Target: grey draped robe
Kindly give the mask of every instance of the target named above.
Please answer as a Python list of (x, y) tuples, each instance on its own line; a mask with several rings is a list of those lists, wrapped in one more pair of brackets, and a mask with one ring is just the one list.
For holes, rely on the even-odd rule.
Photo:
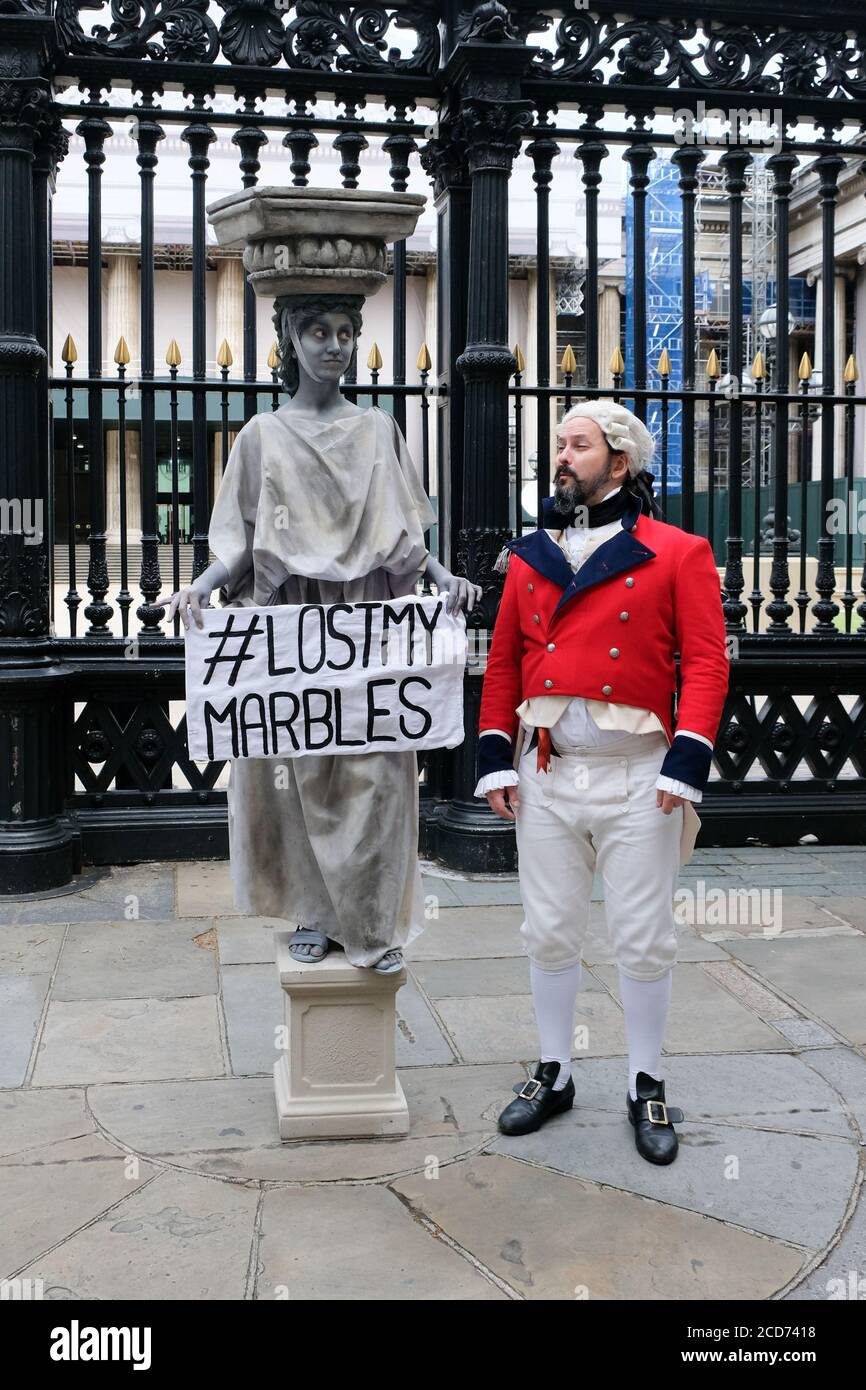
[[(236, 436), (208, 528), (210, 549), (230, 572), (222, 600), (229, 606), (350, 602), (389, 598), (411, 593), (428, 556), (423, 532), (436, 519), (403, 438), (390, 416), (376, 407), (327, 423), (297, 418), (285, 407), (253, 417)], [(424, 929), (424, 901), (417, 860), (418, 774), (415, 751), (311, 755), (289, 759), (239, 759), (232, 762), (228, 794), (231, 871), (236, 905), (242, 913), (277, 917), (322, 930), (343, 946), (350, 963), (369, 967), (389, 948), (405, 946)]]

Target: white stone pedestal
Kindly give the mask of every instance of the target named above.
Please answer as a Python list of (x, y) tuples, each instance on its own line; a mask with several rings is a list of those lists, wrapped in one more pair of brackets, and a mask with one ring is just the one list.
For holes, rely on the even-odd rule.
[(275, 1089), (281, 1139), (398, 1136), (409, 1132), (408, 1106), (395, 1069), (396, 992), (406, 980), (406, 969), (387, 975), (351, 966), (342, 952), (332, 950), (323, 960), (310, 964), (296, 961), (287, 949), (293, 933), (276, 931), (275, 936), (277, 969), (285, 997), (285, 1018), (288, 1046), (275, 1066)]

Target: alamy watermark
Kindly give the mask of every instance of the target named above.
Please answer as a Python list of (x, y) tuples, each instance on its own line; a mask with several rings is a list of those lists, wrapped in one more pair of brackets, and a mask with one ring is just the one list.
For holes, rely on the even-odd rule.
[(0, 498), (0, 534), (14, 534), (23, 535), (25, 545), (41, 545), (44, 536), (43, 525), (43, 500), (28, 498)]
[(681, 108), (673, 112), (673, 119), (678, 125), (673, 136), (678, 145), (696, 145), (727, 146), (736, 145), (759, 146), (772, 149), (775, 154), (781, 150), (784, 132), (784, 118), (781, 109), (755, 108), (708, 108), (703, 100), (699, 98), (694, 112), (688, 109)]

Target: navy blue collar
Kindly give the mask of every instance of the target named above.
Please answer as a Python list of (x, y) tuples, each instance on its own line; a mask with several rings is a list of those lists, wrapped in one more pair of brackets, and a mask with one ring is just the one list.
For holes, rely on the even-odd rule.
[(554, 616), (573, 598), (586, 589), (655, 558), (655, 553), (633, 534), (641, 511), (639, 499), (632, 497), (621, 521), (621, 529), (595, 549), (578, 571), (574, 571), (550, 531), (562, 529), (562, 523), (527, 533), (506, 543), (509, 550), (538, 572), (563, 589)]

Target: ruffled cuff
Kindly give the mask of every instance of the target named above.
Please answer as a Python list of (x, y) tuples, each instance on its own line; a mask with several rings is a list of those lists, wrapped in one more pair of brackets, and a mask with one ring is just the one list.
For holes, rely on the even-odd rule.
[(679, 796), (692, 802), (700, 802), (702, 798), (702, 792), (677, 779), (659, 775), (656, 784), (656, 788), (674, 795)]
[(510, 786), (518, 785), (519, 781), (518, 775), (513, 769), (490, 773), (480, 778), (474, 792), (474, 796), (483, 797), (487, 792)]

